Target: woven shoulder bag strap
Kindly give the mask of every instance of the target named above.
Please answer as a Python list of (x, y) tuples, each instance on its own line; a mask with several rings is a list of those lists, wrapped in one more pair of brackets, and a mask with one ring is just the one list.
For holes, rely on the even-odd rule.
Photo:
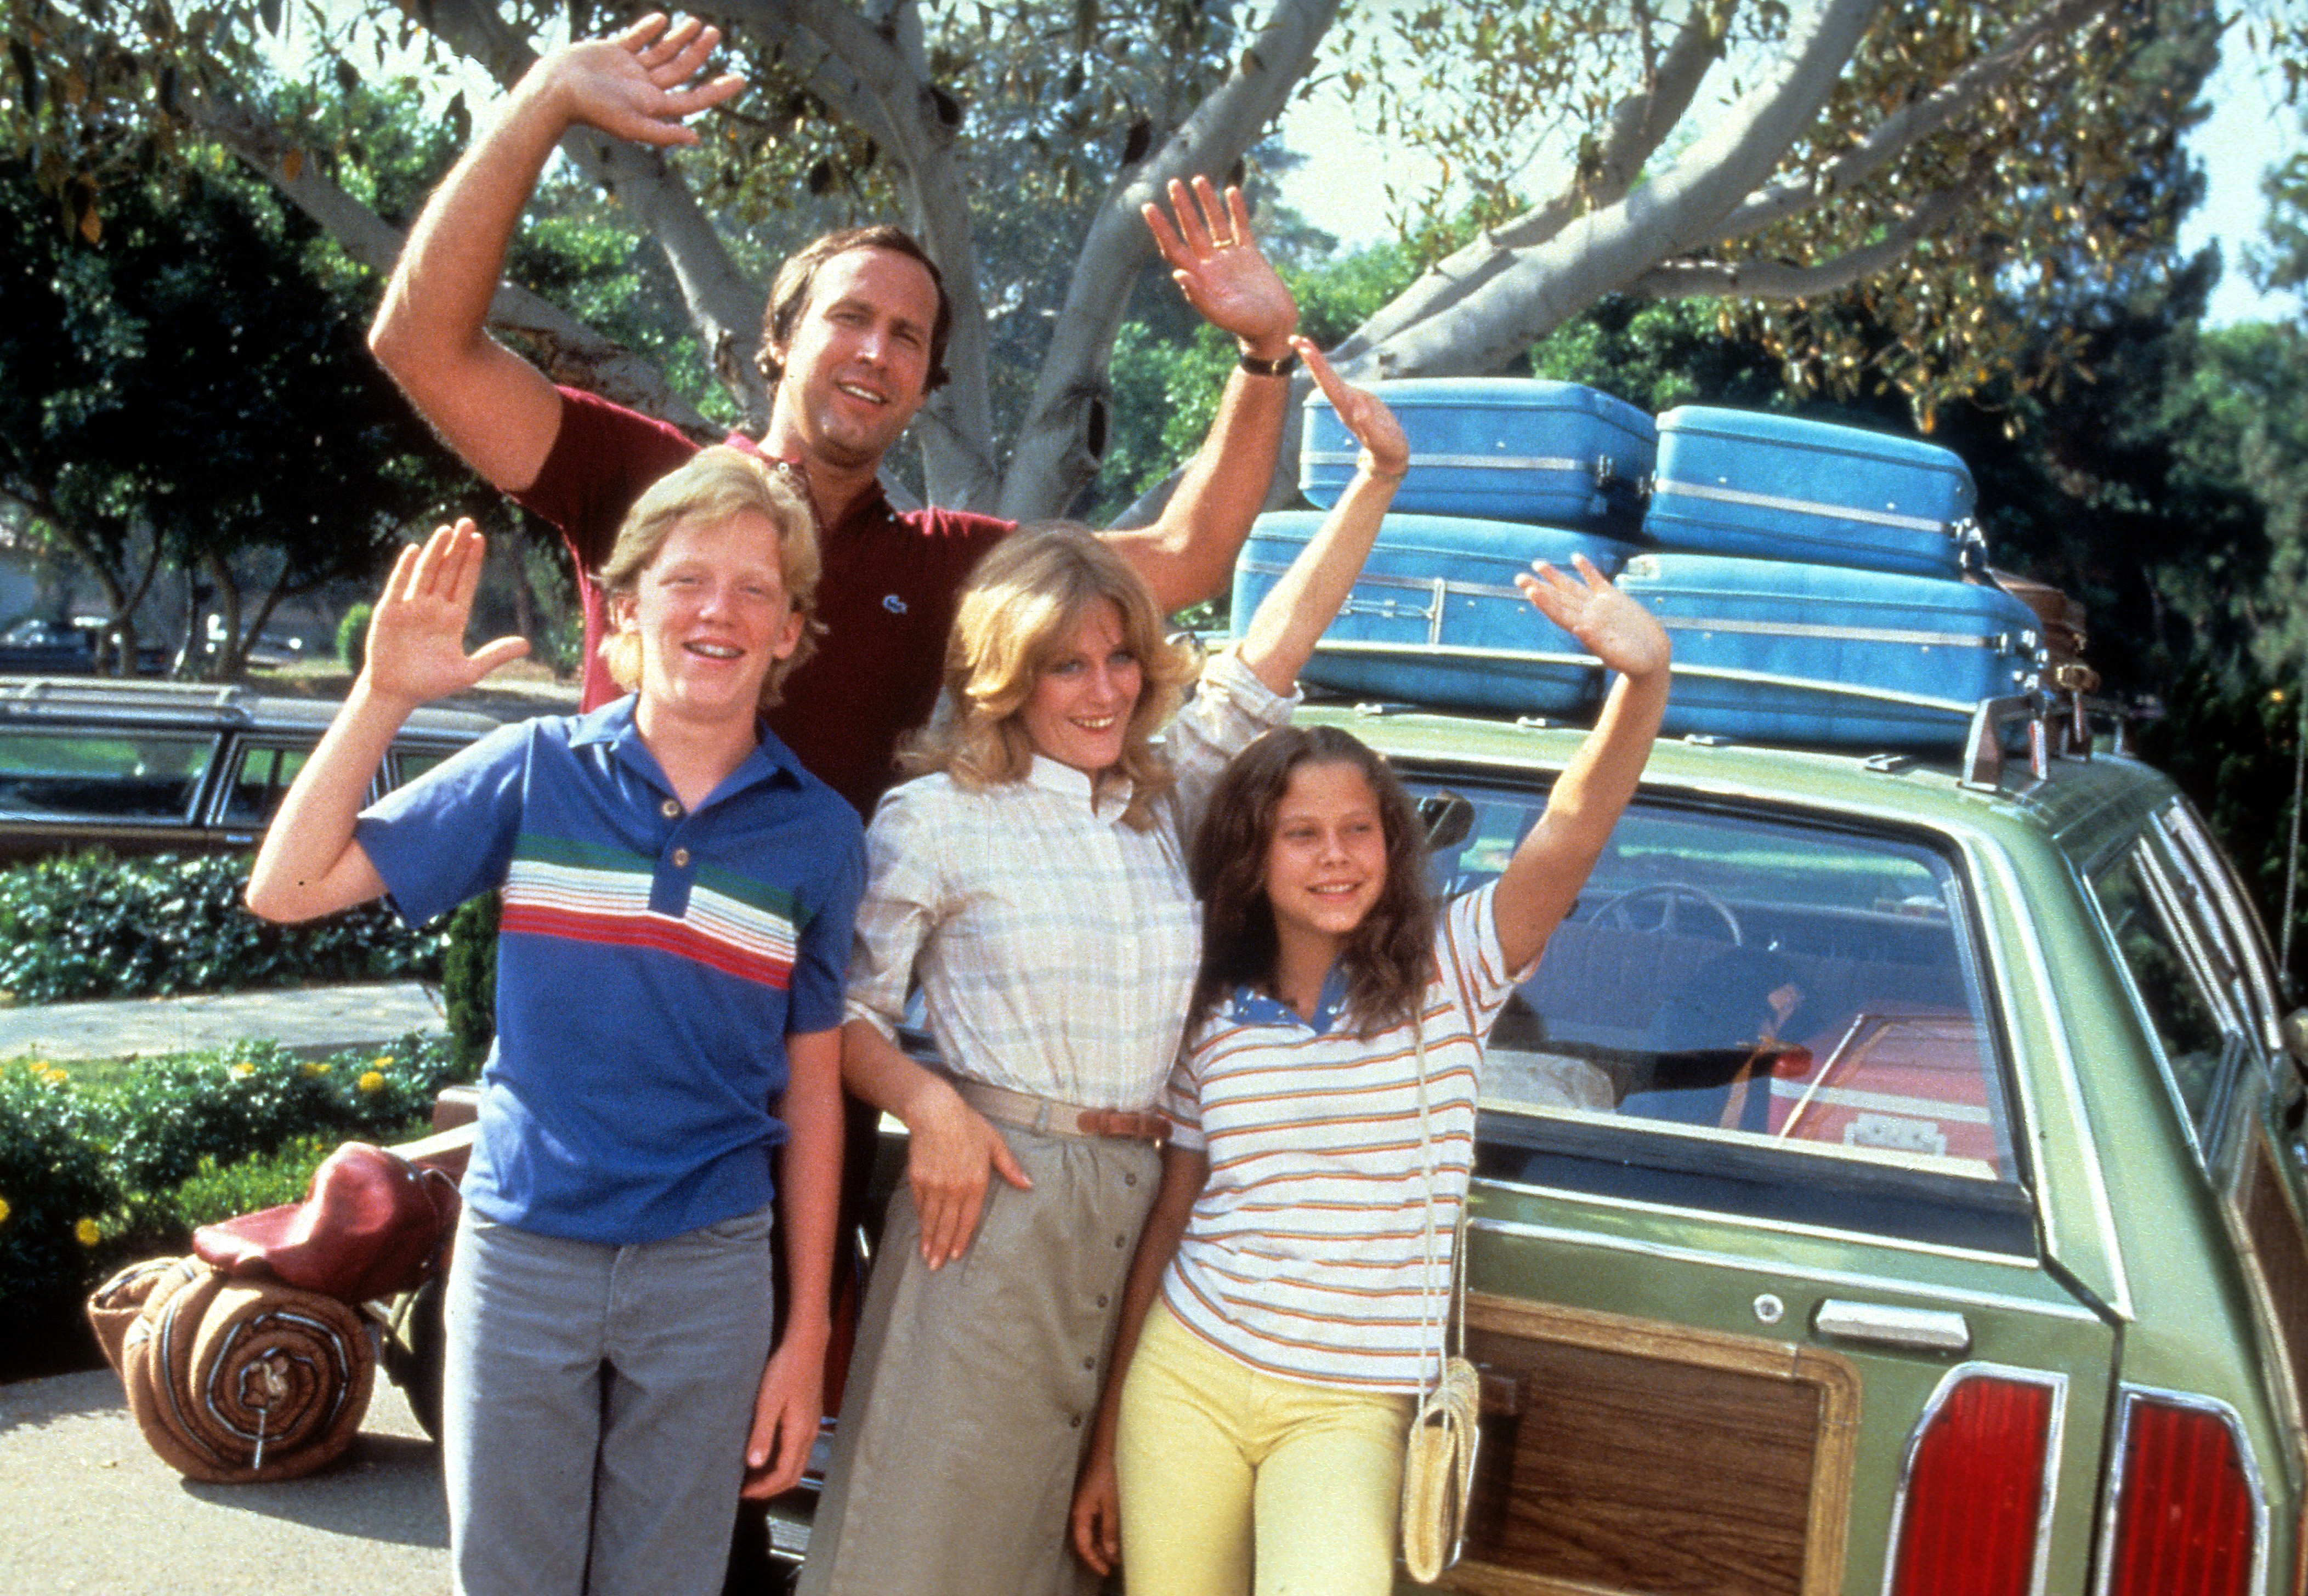
[(1441, 1389), (1448, 1351), (1446, 1341), (1448, 1309), (1439, 1316), (1434, 1310), (1434, 1294), (1433, 1276), (1437, 1264), (1436, 1178), (1422, 1014), (1414, 1015), (1413, 1025), (1422, 1165), (1425, 1185), (1424, 1224), (1424, 1266), (1421, 1286), (1421, 1401), (1430, 1393), (1425, 1379), (1425, 1358), (1430, 1350), (1434, 1356), (1435, 1390)]

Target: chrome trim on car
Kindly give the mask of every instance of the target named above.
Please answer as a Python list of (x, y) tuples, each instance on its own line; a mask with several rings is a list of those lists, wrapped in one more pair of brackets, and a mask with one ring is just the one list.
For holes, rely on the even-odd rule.
[(2125, 1461), (2133, 1415), (2141, 1401), (2153, 1401), (2218, 1417), (2228, 1430), (2247, 1483), (2254, 1517), (2253, 1563), (2247, 1588), (2255, 1592), (2266, 1590), (2270, 1543), (2270, 1520), (2264, 1479), (2236, 1409), (2225, 1402), (2198, 1394), (2120, 1381), (2117, 1390), (2117, 1413), (2112, 1438), (2104, 1454), (2106, 1472), (2103, 1497), (2106, 1506), (2097, 1539), (2093, 1596), (2107, 1596), (2114, 1578), (2113, 1560), (2117, 1524), (2122, 1521)]
[(2262, 1050), (2273, 1056), (2283, 1052), (2282, 1020), (2286, 1010), (2269, 973), (2273, 966), (2272, 950), (2268, 947), (2265, 927), (2249, 899), (2237, 891), (2233, 875), (2204, 829), (2202, 822), (2183, 798), (2176, 798), (2150, 820), (2177, 842), (2177, 852), (2192, 858), (2226, 919), (2230, 937), (2245, 944), (2237, 953), (2262, 1015)]
[[(2136, 1318), (2123, 1253), (2097, 1146), (2088, 1137), (2092, 1121), (2083, 1104), (2077, 1059), (2070, 1047), (2065, 1013), (2039, 936), (2028, 914), (2011, 914), (2012, 936), (2023, 952), (2037, 1004), (2041, 1007), (2070, 1120), (2082, 1135), (2079, 1161), (2085, 1171), (2091, 1210), (2110, 1273), (2108, 1309), (2127, 1323)], [(2023, 905), (2027, 899), (2006, 854), (1983, 837), (1963, 838), (1964, 854), (1980, 869), (1996, 876), (2007, 905)], [(2047, 1254), (2060, 1257), (2059, 1234), (2053, 1209), (2039, 1180), (2031, 1190)], [(2033, 1094), (2034, 1072), (2015, 1069), (2011, 1077), (2019, 1085), (2031, 1142), (2043, 1135), (2042, 1118)], [(2008, 1037), (2019, 1032), (2013, 982), (1995, 982)], [(2039, 1169), (2045, 1162), (2039, 1157), (2030, 1161)]]
[(1890, 1515), (1883, 1561), (1883, 1596), (1892, 1596), (1898, 1570), (1898, 1549), (1907, 1511), (1914, 1464), (1925, 1433), (1959, 1383), (1973, 1377), (1986, 1377), (2051, 1387), (2053, 1397), (2046, 1434), (2029, 1596), (2045, 1596), (2048, 1582), (2051, 1530), (2054, 1516), (2069, 1379), (2066, 1374), (1985, 1361), (1968, 1361), (1948, 1370), (1924, 1405), (1906, 1443)]
[(1968, 1320), (1959, 1313), (1873, 1302), (1823, 1299), (1814, 1310), (1813, 1326), (1815, 1333), (1870, 1345), (1934, 1352), (1961, 1354), (1969, 1351), (1973, 1341)]
[[(1951, 1302), (2085, 1324), (2099, 1325), (2100, 1317), (2081, 1305), (2046, 1302), (1935, 1283), (1910, 1284), (1864, 1273), (1790, 1264), (1730, 1253), (1602, 1235), (1589, 1231), (1486, 1216), (1469, 1217), (1469, 1229), (1506, 1237), (1623, 1253), (1658, 1261), (1739, 1269), (1778, 1279), (1801, 1281), (1829, 1288), (1882, 1292), (1906, 1289), (1937, 1302)], [(1877, 1244), (1916, 1255), (1946, 1257), (2037, 1271), (2036, 1262), (1933, 1245), (1872, 1238)], [(1742, 1222), (1744, 1228), (1848, 1240), (1847, 1234), (1769, 1222)], [(1581, 1197), (1586, 1201), (1609, 1202), (1613, 1199)], [(1478, 1179), (1477, 1185), (1503, 1184)], [(1649, 1212), (1674, 1211), (1646, 1206)]]

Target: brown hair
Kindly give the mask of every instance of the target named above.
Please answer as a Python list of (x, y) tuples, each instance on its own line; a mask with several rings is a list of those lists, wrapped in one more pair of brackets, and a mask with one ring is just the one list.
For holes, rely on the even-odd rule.
[(1189, 852), (1189, 878), (1204, 904), (1205, 933), (1202, 959), (1188, 1015), (1189, 1036), (1236, 985), (1267, 986), (1273, 978), (1279, 944), (1264, 876), (1279, 811), (1296, 769), (1311, 764), (1342, 763), (1360, 771), (1376, 800), (1387, 861), (1385, 883), (1375, 904), (1347, 939), (1339, 959), (1347, 978), (1347, 1012), (1361, 1034), (1414, 1020), (1433, 968), (1434, 905), (1426, 879), (1425, 834), (1414, 804), (1386, 760), (1356, 738), (1334, 727), (1290, 725), (1266, 732), (1234, 758), (1217, 782)]
[(763, 319), (762, 339), (755, 362), (773, 388), (782, 376), (783, 362), (775, 350), (787, 346), (814, 287), (816, 272), (827, 262), (841, 254), (860, 250), (884, 250), (914, 260), (924, 267), (932, 279), (937, 304), (929, 336), (927, 368), (923, 387), (926, 395), (944, 384), (950, 376), (943, 363), (952, 325), (952, 305), (939, 269), (924, 246), (907, 231), (889, 223), (839, 230), (814, 240), (785, 261), (773, 281)]
[(1151, 740), (1171, 720), (1195, 671), (1193, 657), (1167, 641), (1160, 613), (1133, 568), (1089, 528), (1066, 522), (1021, 528), (1002, 540), (979, 562), (961, 592), (946, 653), (943, 701), (937, 717), (900, 749), (900, 768), (909, 776), (941, 770), (970, 790), (1023, 779), (1036, 752), (1020, 716), (1046, 665), (1071, 639), (1085, 613), (1098, 600), (1111, 600), (1121, 613), (1124, 646), (1140, 664), (1142, 682), (1113, 775), (1129, 780), (1135, 791), (1121, 819), (1138, 830), (1152, 827), (1154, 800), (1171, 785), (1170, 768)]
[[(761, 687), (760, 707), (766, 710), (779, 703), (782, 681), (813, 652), (822, 624), (814, 619), (815, 589), (821, 575), (821, 562), (814, 513), (801, 491), (760, 458), (730, 445), (706, 448), (647, 489), (629, 511), (596, 579), (607, 600), (633, 596), (643, 571), (656, 560), (673, 530), (686, 521), (718, 523), (748, 511), (762, 515), (776, 530), (781, 579), (791, 610), (804, 620), (797, 647), (785, 659), (772, 660)], [(641, 639), (635, 633), (618, 628), (603, 639), (599, 652), (613, 678), (628, 691), (639, 687), (642, 669)]]

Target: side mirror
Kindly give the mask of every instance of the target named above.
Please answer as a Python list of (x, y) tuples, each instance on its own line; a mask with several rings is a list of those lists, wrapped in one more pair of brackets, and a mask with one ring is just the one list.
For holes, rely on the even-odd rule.
[[(1476, 816), (1472, 803), (1464, 796), (1445, 789), (1421, 798), (1417, 811), (1425, 830), (1427, 852), (1434, 853), (1462, 844), (1471, 832)], [(2308, 1010), (2303, 1010), (2302, 1017), (2308, 1017)]]

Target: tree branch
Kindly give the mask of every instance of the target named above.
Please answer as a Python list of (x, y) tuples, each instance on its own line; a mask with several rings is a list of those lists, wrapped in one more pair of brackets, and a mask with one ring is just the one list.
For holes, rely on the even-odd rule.
[(1769, 300), (1798, 300), (1834, 292), (1888, 267), (1939, 230), (1977, 197), (1986, 184), (1984, 173), (1919, 202), (1899, 224), (1876, 241), (1806, 267), (1774, 261), (1666, 262), (1654, 268), (1626, 285), (1624, 291), (1656, 299), (1735, 296)]
[[(246, 106), (217, 91), (180, 90), (177, 108), (194, 125), (218, 142), (321, 226), (353, 260), (382, 274), (390, 272), (400, 253), (405, 236), (334, 182), (296, 142)], [(705, 437), (721, 435), (667, 382), (660, 370), (525, 288), (501, 282), (490, 304), (489, 326), (528, 339), (553, 380), (586, 389)]]
[(1765, 179), (1804, 131), (1813, 124), (1884, 0), (1823, 0), (1805, 28), (1793, 34), (1760, 83), (1734, 107), (1722, 125), (1650, 182), (1603, 210), (1582, 216), (1542, 245), (1514, 252), (1511, 264), (1449, 306), (1395, 332), (1352, 362), (1351, 376), (1494, 373), (1521, 354), (1530, 343), (1603, 295), (1624, 287), (1666, 258), (1711, 241), (1723, 219)]
[(1233, 73), (1203, 99), (1173, 133), (1141, 161), (1118, 174), (1084, 237), (1006, 476), (1000, 512), (1021, 520), (1062, 514), (1099, 470), (1103, 450), (1090, 447), (1108, 399), (1108, 362), (1136, 276), (1156, 251), (1141, 213), (1143, 205), (1165, 202), (1168, 182), (1202, 175), (1219, 182), (1282, 108), (1313, 64), (1315, 49), (1338, 12), (1339, 0), (1280, 0)]
[(1720, 239), (1745, 236), (1839, 193), (1847, 193), (1884, 169), (1917, 143), (1949, 126), (2006, 80), (2038, 47), (2106, 12), (2114, 0), (2049, 0), (1994, 49), (1972, 61), (1932, 94), (1913, 101), (1882, 119), (1864, 139), (1809, 179), (1774, 185), (1741, 204), (1725, 221)]

